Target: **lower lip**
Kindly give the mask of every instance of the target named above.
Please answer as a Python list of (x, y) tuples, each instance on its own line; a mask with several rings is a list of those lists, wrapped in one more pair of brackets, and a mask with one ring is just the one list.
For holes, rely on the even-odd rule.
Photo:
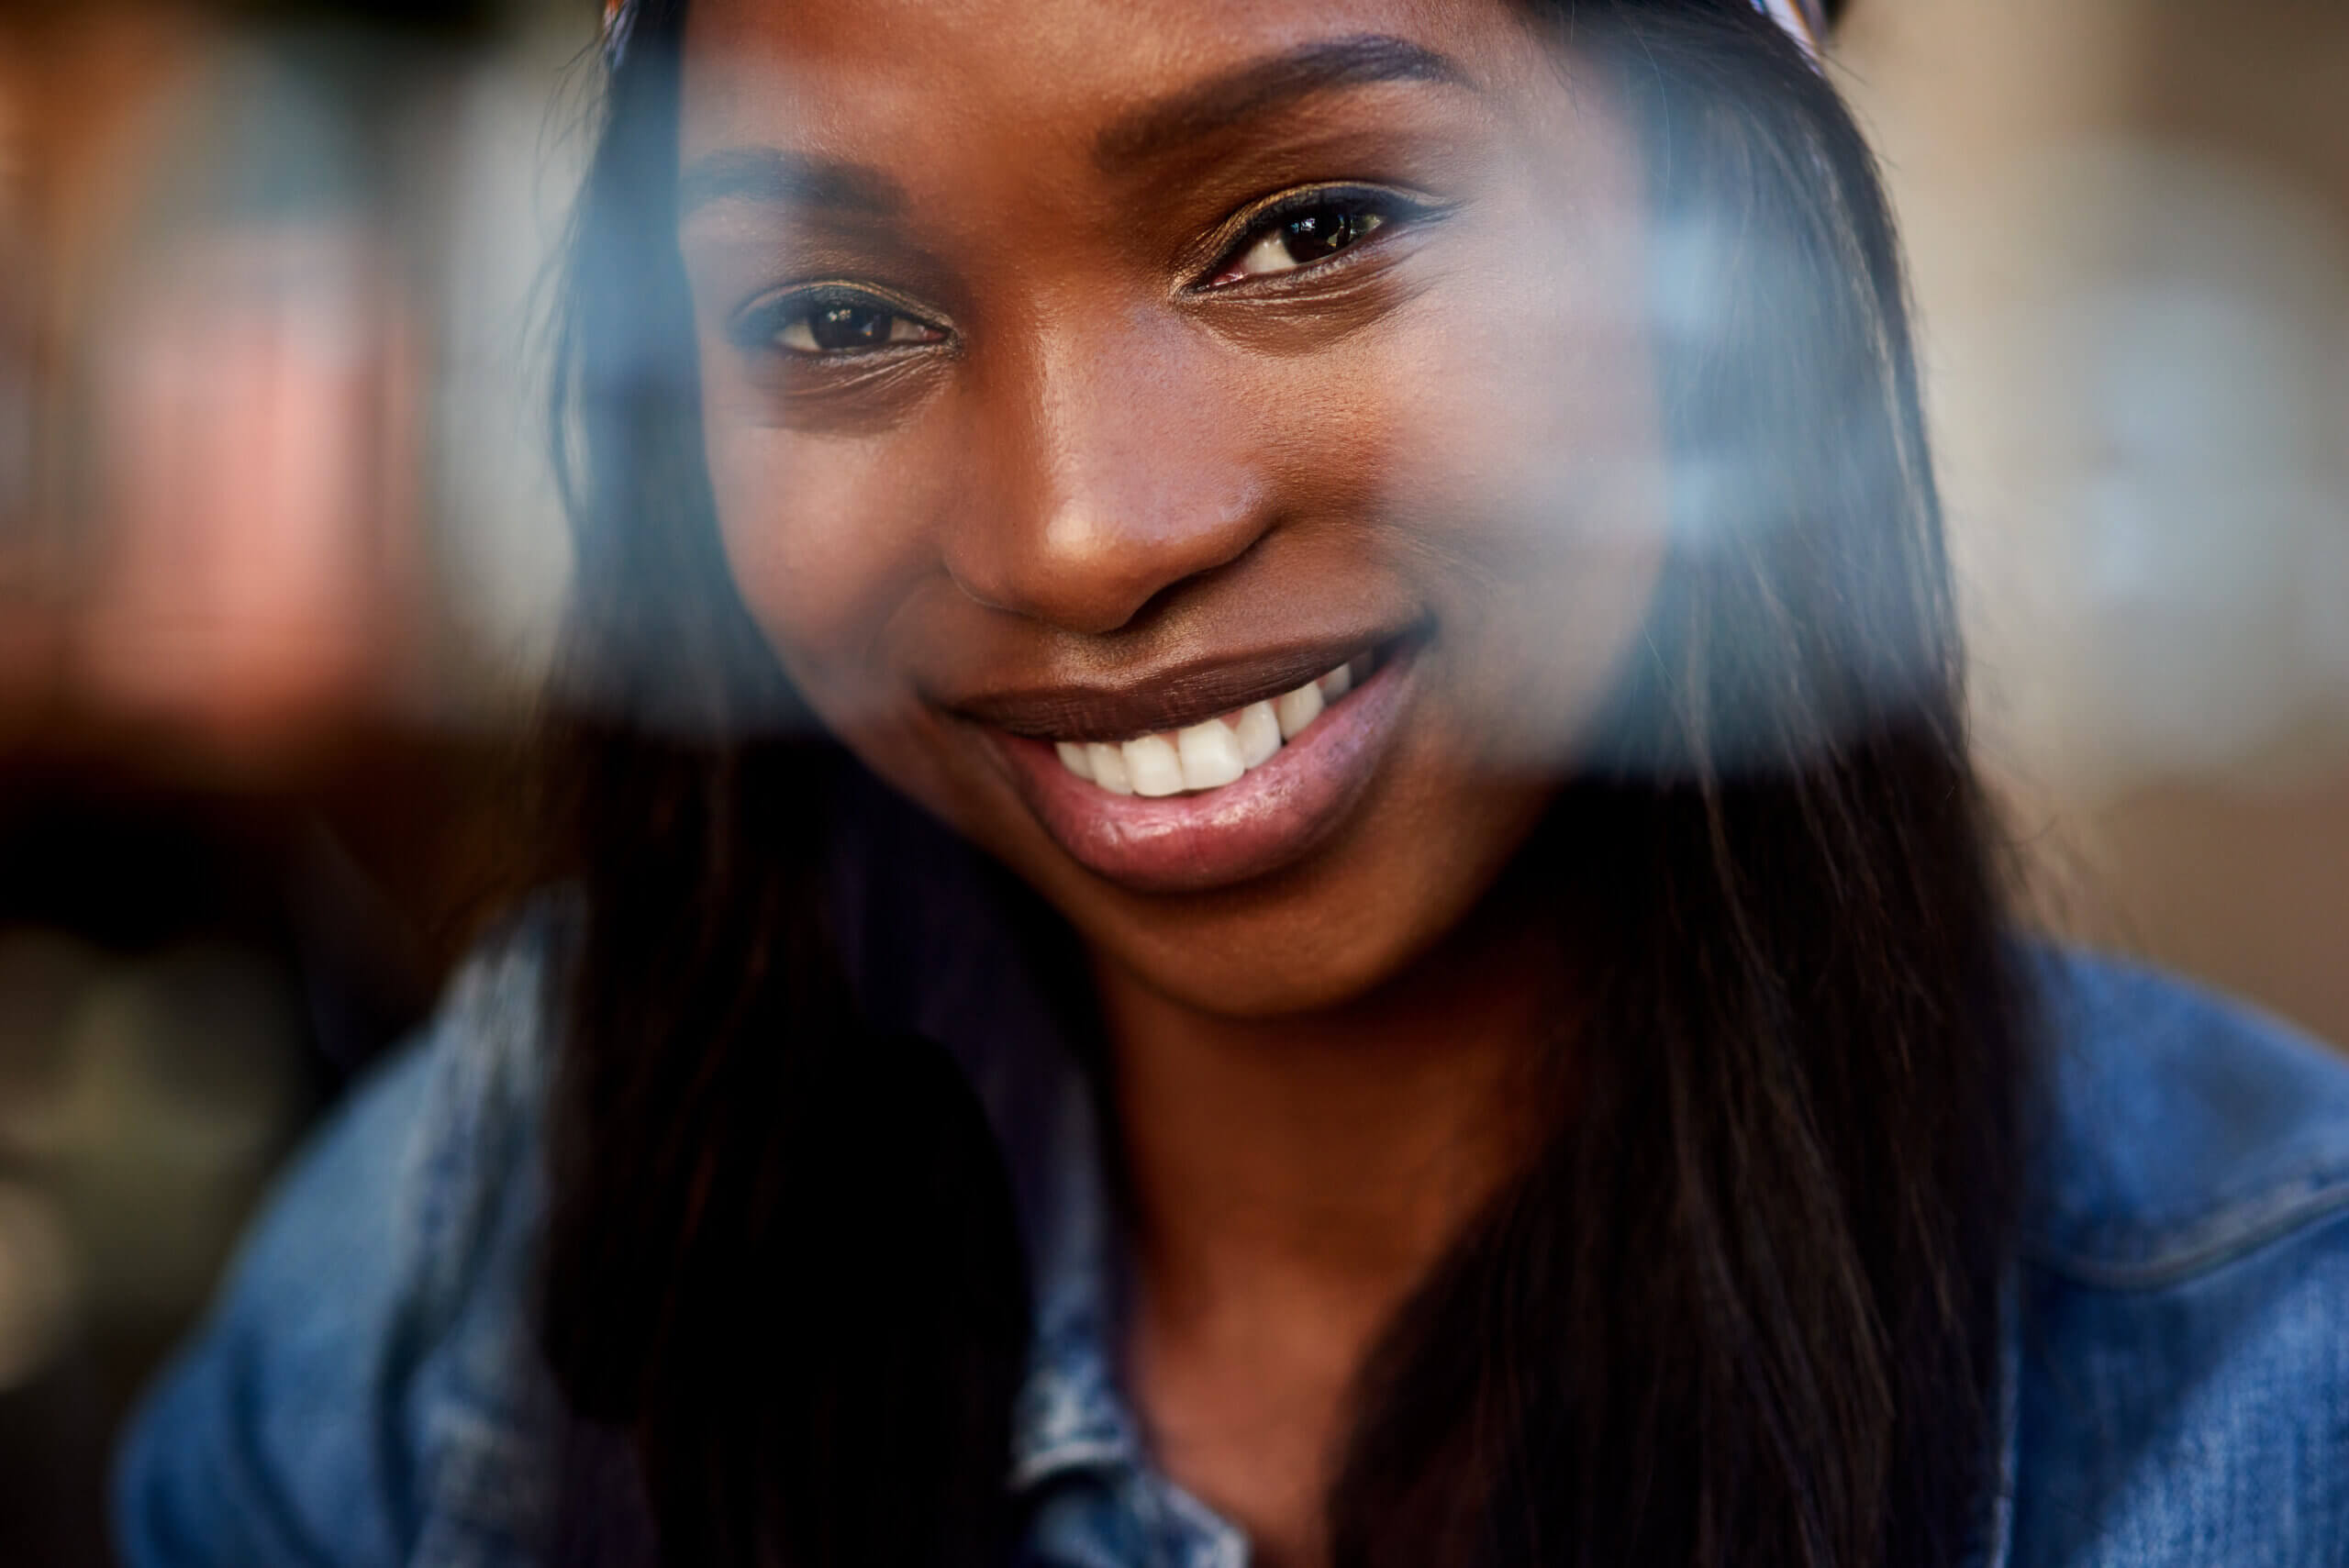
[(1406, 645), (1272, 758), (1229, 785), (1199, 794), (1152, 798), (1115, 795), (1066, 771), (1051, 743), (993, 731), (1024, 799), (1048, 832), (1073, 858), (1105, 878), (1142, 893), (1197, 892), (1236, 884), (1286, 867), (1314, 850), (1341, 823), (1372, 779), (1398, 728), (1416, 667), (1416, 645)]

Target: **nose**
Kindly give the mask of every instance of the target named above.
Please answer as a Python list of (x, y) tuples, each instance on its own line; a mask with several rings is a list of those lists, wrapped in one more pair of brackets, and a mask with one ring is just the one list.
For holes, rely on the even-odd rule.
[(974, 474), (982, 477), (973, 510), (946, 530), (946, 569), (965, 593), (988, 606), (1074, 632), (1101, 636), (1126, 628), (1171, 588), (1233, 561), (1247, 551), (1270, 523), (1264, 488), (1247, 450), (1252, 421), (1231, 405), (1207, 345), (1188, 339), (1182, 325), (1125, 321), (1106, 331), (1069, 328), (1041, 334), (975, 382), (981, 403)]

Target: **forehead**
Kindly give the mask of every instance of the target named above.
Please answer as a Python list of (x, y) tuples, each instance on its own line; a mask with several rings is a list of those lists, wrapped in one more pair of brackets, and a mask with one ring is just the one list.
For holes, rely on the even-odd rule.
[(1515, 8), (1499, 0), (694, 0), (686, 30), (681, 139), (684, 156), (735, 143), (783, 141), (815, 151), (871, 161), (946, 159), (1006, 141), (1044, 153), (1085, 140), (1138, 106), (1227, 72), (1333, 40), (1375, 37), (1402, 40), (1459, 61), (1473, 74), (1500, 73), (1528, 40)]

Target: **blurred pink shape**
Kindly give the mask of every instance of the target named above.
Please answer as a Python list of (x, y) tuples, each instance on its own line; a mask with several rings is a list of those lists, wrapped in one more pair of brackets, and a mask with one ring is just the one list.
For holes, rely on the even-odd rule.
[(373, 248), (347, 228), (310, 225), (214, 233), (182, 245), (102, 335), (95, 445), (106, 542), (77, 650), (86, 699), (104, 714), (160, 725), (214, 750), (254, 759), (297, 746), (380, 705), (402, 685), (415, 648), (421, 562), (417, 502), (419, 378), (411, 316)]

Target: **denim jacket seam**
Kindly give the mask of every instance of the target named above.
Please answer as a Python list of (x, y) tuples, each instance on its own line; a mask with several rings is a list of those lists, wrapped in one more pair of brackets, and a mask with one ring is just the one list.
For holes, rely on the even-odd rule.
[(2000, 1272), (1997, 1321), (1997, 1380), (1993, 1433), (1993, 1464), (1983, 1519), (1983, 1538), (1975, 1568), (2009, 1568), (2012, 1557), (2021, 1428), (2021, 1260), (2010, 1253)]
[[(2165, 1227), (2140, 1221), (2123, 1221), (2084, 1229), (2079, 1240), (2068, 1244), (2043, 1236), (2025, 1242), (2024, 1254), (2037, 1266), (2087, 1287), (2119, 1292), (2159, 1290), (2182, 1284), (2296, 1239), (2349, 1213), (2349, 1172), (2336, 1157), (2274, 1179), (2260, 1192), (2191, 1220)], [(2107, 1246), (2094, 1244), (2099, 1229), (2110, 1237)]]

